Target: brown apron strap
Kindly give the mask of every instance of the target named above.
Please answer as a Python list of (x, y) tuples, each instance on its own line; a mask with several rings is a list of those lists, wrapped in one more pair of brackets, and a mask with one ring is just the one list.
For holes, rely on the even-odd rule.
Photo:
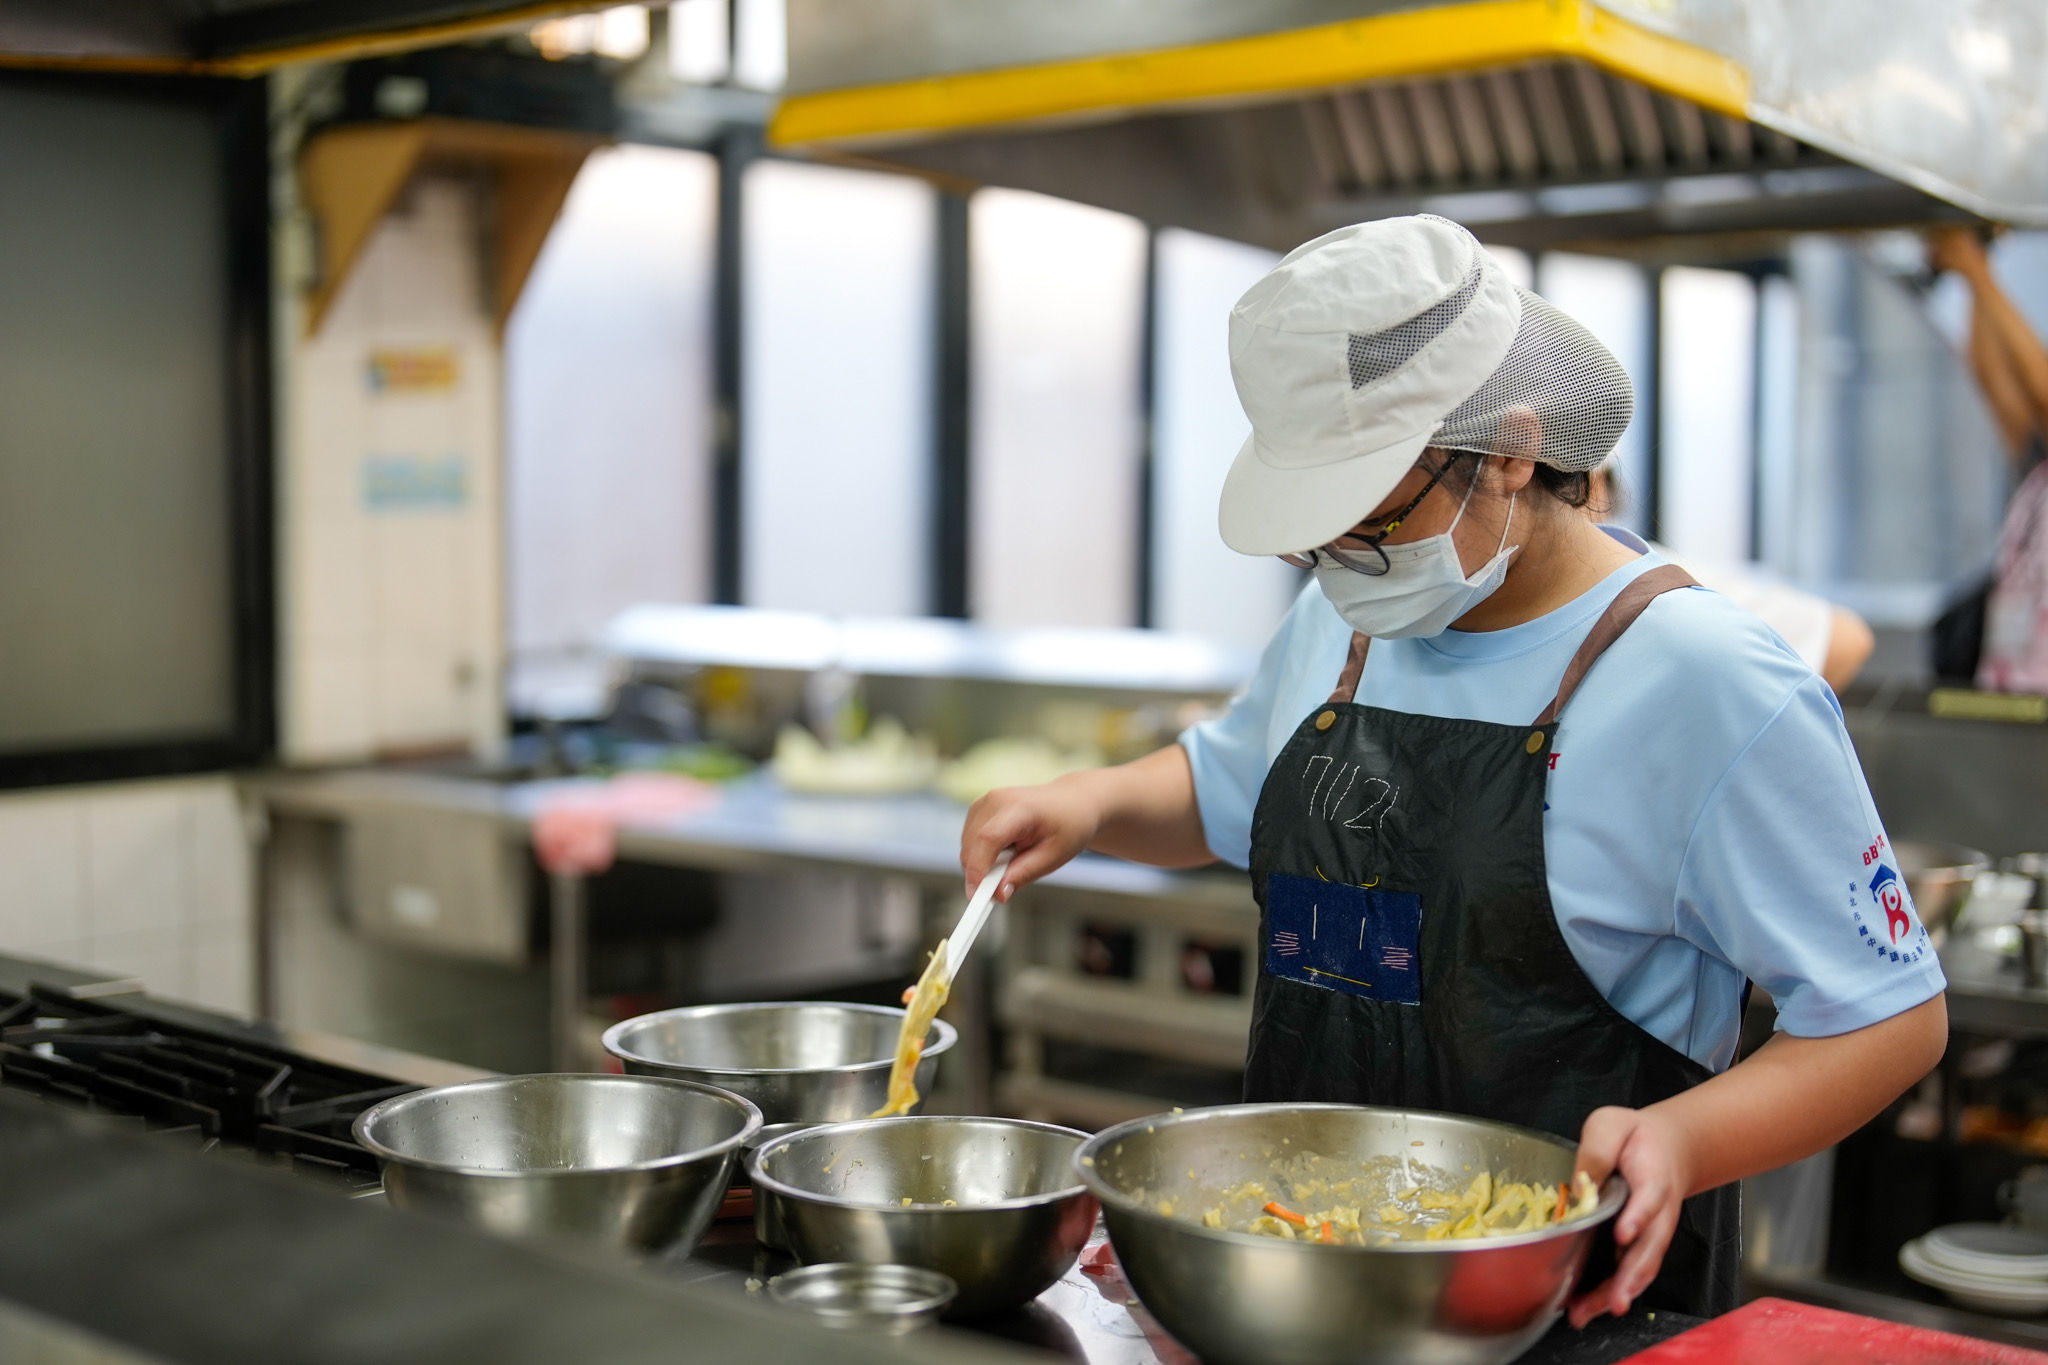
[(1594, 625), (1569, 664), (1554, 699), (1533, 724), (1539, 728), (1554, 724), (1589, 669), (1606, 649), (1628, 629), (1652, 600), (1668, 591), (1697, 585), (1691, 575), (1675, 564), (1663, 564), (1644, 572), (1625, 586)]
[(1337, 683), (1326, 704), (1335, 706), (1353, 701), (1361, 677), (1371, 639), (1361, 633), (1353, 633), (1345, 665)]

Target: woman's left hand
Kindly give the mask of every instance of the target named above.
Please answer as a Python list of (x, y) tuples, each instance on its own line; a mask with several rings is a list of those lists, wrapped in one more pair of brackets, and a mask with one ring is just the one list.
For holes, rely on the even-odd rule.
[(1691, 1185), (1691, 1164), (1684, 1131), (1656, 1109), (1602, 1107), (1589, 1115), (1583, 1126), (1576, 1167), (1599, 1185), (1617, 1168), (1629, 1184), (1629, 1198), (1615, 1224), (1615, 1239), (1623, 1250), (1614, 1274), (1599, 1286), (1574, 1298), (1569, 1307), (1570, 1322), (1579, 1328), (1604, 1311), (1620, 1317), (1656, 1276), (1677, 1224), (1683, 1201)]

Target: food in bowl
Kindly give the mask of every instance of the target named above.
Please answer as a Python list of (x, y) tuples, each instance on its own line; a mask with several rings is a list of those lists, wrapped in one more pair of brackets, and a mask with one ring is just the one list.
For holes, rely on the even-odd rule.
[[(1327, 1158), (1312, 1156), (1298, 1159), (1291, 1178), (1276, 1177), (1277, 1192), (1256, 1179), (1232, 1188), (1200, 1216), (1204, 1226), (1329, 1245), (1372, 1246), (1403, 1240), (1440, 1240), (1490, 1237), (1540, 1230), (1591, 1214), (1599, 1204), (1599, 1190), (1583, 1171), (1576, 1174), (1576, 1186), (1505, 1181), (1482, 1169), (1462, 1191), (1419, 1182), (1413, 1165), (1380, 1158), (1364, 1162), (1360, 1173), (1332, 1179)], [(1451, 1180), (1448, 1172), (1434, 1171), (1427, 1179)]]

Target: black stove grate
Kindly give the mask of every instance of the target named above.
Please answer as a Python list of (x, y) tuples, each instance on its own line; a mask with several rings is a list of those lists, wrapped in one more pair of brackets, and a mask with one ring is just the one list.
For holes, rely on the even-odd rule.
[(377, 1161), (349, 1135), (353, 1119), (376, 1102), (418, 1087), (314, 1061), (282, 1049), (221, 1037), (129, 1011), (109, 1001), (75, 999), (62, 992), (32, 985), (24, 996), (0, 990), (0, 1085), (36, 1090), (55, 1100), (141, 1119), (155, 1128), (188, 1131), (220, 1145), (276, 1154), (296, 1165), (375, 1175)]

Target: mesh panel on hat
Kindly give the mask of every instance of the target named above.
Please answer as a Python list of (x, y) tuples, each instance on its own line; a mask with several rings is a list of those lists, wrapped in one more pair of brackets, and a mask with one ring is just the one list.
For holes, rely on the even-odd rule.
[(1355, 390), (1390, 375), (1413, 359), (1419, 352), (1461, 316), (1480, 287), (1485, 263), (1475, 255), (1473, 265), (1460, 285), (1438, 303), (1382, 332), (1349, 335), (1347, 355), (1351, 386)]
[(1486, 382), (1447, 417), (1429, 441), (1432, 446), (1535, 459), (1569, 471), (1588, 471), (1599, 465), (1627, 428), (1633, 412), (1633, 385), (1617, 359), (1585, 327), (1534, 293), (1517, 288), (1523, 302), (1521, 324), (1506, 356)]

